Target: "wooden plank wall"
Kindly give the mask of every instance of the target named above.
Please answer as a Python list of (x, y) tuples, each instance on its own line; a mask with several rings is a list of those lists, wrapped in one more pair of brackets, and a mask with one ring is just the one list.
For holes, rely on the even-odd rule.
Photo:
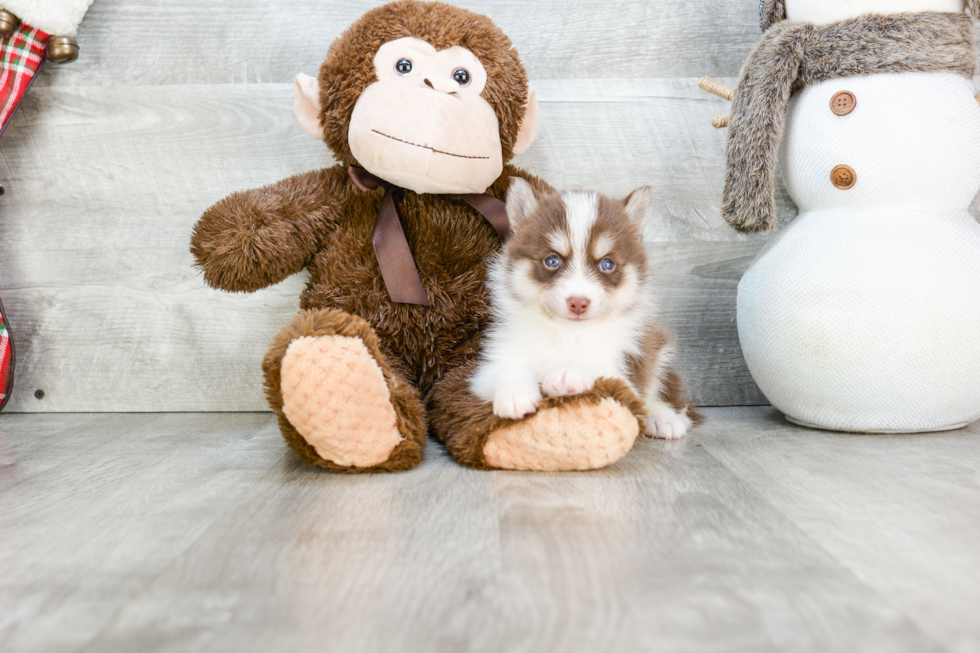
[[(333, 163), (325, 146), (305, 135), (292, 116), (292, 77), (299, 72), (314, 74), (331, 40), (375, 2), (344, 0), (217, 0), (208, 3), (152, 0), (96, 0), (78, 34), (82, 57), (71, 65), (45, 68), (0, 143), (0, 181), (8, 191), (0, 200), (0, 289), (18, 345), (18, 383), (9, 411), (215, 411), (264, 410), (259, 364), (268, 342), (296, 311), (304, 275), (251, 295), (232, 295), (207, 289), (193, 267), (187, 244), (192, 225), (205, 208), (228, 193)], [(652, 184), (660, 201), (646, 237), (657, 267), (662, 320), (678, 335), (682, 348), (680, 366), (699, 402), (711, 406), (764, 403), (744, 365), (737, 342), (734, 307), (737, 280), (767, 238), (738, 236), (719, 219), (725, 133), (710, 127), (710, 116), (727, 110), (727, 104), (696, 89), (695, 80), (704, 73), (732, 81), (759, 36), (757, 0), (697, 4), (683, 0), (536, 0), (468, 0), (458, 4), (491, 16), (514, 40), (541, 100), (542, 124), (539, 140), (515, 162), (561, 188), (590, 188), (620, 196), (643, 184)], [(791, 218), (796, 209), (781, 190), (781, 218)]]

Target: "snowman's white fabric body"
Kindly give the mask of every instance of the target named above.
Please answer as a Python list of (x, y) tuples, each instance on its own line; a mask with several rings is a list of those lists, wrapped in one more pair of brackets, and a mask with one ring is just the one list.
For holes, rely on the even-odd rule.
[(964, 0), (786, 0), (785, 5), (785, 18), (792, 21), (805, 21), (818, 24), (825, 24), (854, 17), (861, 14), (874, 13), (878, 14), (933, 11), (944, 12), (963, 12), (965, 8)]
[[(739, 336), (748, 367), (765, 396), (792, 421), (825, 429), (870, 432), (915, 432), (957, 428), (980, 418), (980, 225), (967, 210), (980, 187), (980, 108), (973, 83), (958, 74), (905, 72), (834, 79), (803, 88), (789, 102), (779, 164), (788, 191), (800, 210), (799, 216), (767, 245), (739, 283), (737, 315)], [(832, 170), (847, 165), (855, 179), (852, 187), (832, 181)], [(844, 91), (854, 105), (844, 116), (832, 110), (832, 100)]]

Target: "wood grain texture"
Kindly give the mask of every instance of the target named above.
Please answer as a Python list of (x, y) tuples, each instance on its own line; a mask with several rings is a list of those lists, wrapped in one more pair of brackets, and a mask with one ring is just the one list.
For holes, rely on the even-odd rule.
[(710, 453), (795, 524), (865, 584), (877, 590), (951, 652), (968, 653), (980, 650), (977, 613), (980, 608), (980, 561), (977, 556), (977, 539), (980, 534), (980, 479), (975, 461), (980, 460), (980, 424), (963, 430), (938, 434), (871, 436), (819, 432), (787, 425), (776, 410), (754, 411), (721, 410), (711, 413), (719, 423), (736, 423), (749, 437), (733, 438), (730, 432), (708, 428), (698, 437)]
[[(344, 0), (215, 0), (205, 3), (180, 0), (162, 3), (157, 0), (98, 0), (90, 9), (79, 30), (80, 59), (42, 78), (36, 83), (58, 86), (123, 84), (127, 85), (260, 83), (288, 83), (299, 71), (315, 75), (331, 41), (366, 11), (384, 1)], [(510, 36), (532, 78), (695, 77), (702, 75), (735, 75), (761, 34), (754, 0), (694, 6), (686, 0), (606, 0), (600, 7), (587, 0), (465, 0), (452, 3), (488, 15)]]
[(453, 463), (439, 444), (430, 441), (423, 466), (405, 474), (352, 477), (323, 473), (300, 462), (284, 447), (271, 414), (153, 415), (3, 415), (0, 422), (0, 635), (5, 651), (416, 651), (697, 651), (882, 652), (976, 650), (980, 643), (977, 586), (980, 487), (968, 464), (980, 453), (980, 428), (935, 436), (865, 437), (802, 430), (773, 417), (770, 409), (716, 409), (688, 439), (675, 442), (642, 440), (626, 458), (608, 469), (584, 473), (548, 474), (470, 471)]
[[(189, 546), (285, 453), (280, 448), (267, 446), (278, 433), (268, 415), (130, 415), (66, 415), (53, 421), (41, 416), (4, 416), (0, 431), (0, 529), (3, 533), (0, 556), (3, 581), (0, 587), (0, 640), (5, 650), (40, 651), (76, 650), (79, 643), (95, 637), (111, 617)], [(20, 424), (23, 437), (13, 437)]]
[[(283, 84), (34, 88), (6, 132), (0, 157), (0, 174), (7, 188), (0, 231), (0, 253), (4, 262), (0, 286), (19, 350), (18, 383), (8, 411), (93, 411), (264, 410), (258, 365), (269, 341), (296, 311), (304, 275), (251, 295), (230, 295), (205, 288), (187, 250), (191, 227), (206, 207), (231, 192), (332, 163), (328, 150), (304, 133), (291, 115), (291, 86)], [(645, 237), (658, 272), (658, 291), (663, 319), (683, 344), (679, 365), (700, 404), (723, 405), (764, 402), (742, 363), (733, 319), (736, 281), (764, 240), (737, 235), (718, 218), (718, 191), (722, 187), (724, 135), (707, 124), (723, 103), (699, 91), (692, 80), (545, 80), (539, 83), (543, 120), (539, 141), (517, 162), (562, 188), (587, 187), (622, 196), (639, 185), (652, 184), (660, 201)], [(34, 398), (36, 388), (46, 391), (43, 401)], [(792, 216), (792, 204), (783, 203), (784, 214)]]

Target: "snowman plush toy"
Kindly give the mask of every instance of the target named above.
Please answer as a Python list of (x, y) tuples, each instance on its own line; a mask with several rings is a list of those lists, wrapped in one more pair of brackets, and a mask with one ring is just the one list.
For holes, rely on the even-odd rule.
[(800, 214), (768, 243), (739, 283), (737, 317), (741, 345), (752, 375), (769, 400), (794, 423), (826, 429), (863, 432), (914, 432), (956, 429), (980, 418), (980, 224), (967, 210), (980, 187), (980, 106), (972, 79), (976, 65), (973, 24), (966, 10), (980, 17), (980, 0), (761, 0), (764, 37), (743, 68), (733, 99), (722, 212), (733, 227), (748, 233), (776, 227), (774, 189), (777, 167)]

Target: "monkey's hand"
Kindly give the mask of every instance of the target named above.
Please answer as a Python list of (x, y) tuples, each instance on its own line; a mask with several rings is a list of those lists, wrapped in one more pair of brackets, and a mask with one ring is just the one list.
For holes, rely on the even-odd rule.
[(339, 214), (339, 199), (330, 169), (300, 174), (261, 188), (237, 192), (223, 199), (207, 210), (194, 227), (190, 248), (207, 284), (214, 288), (238, 292), (250, 292), (275, 284), (300, 271), (311, 260), (324, 236)]

